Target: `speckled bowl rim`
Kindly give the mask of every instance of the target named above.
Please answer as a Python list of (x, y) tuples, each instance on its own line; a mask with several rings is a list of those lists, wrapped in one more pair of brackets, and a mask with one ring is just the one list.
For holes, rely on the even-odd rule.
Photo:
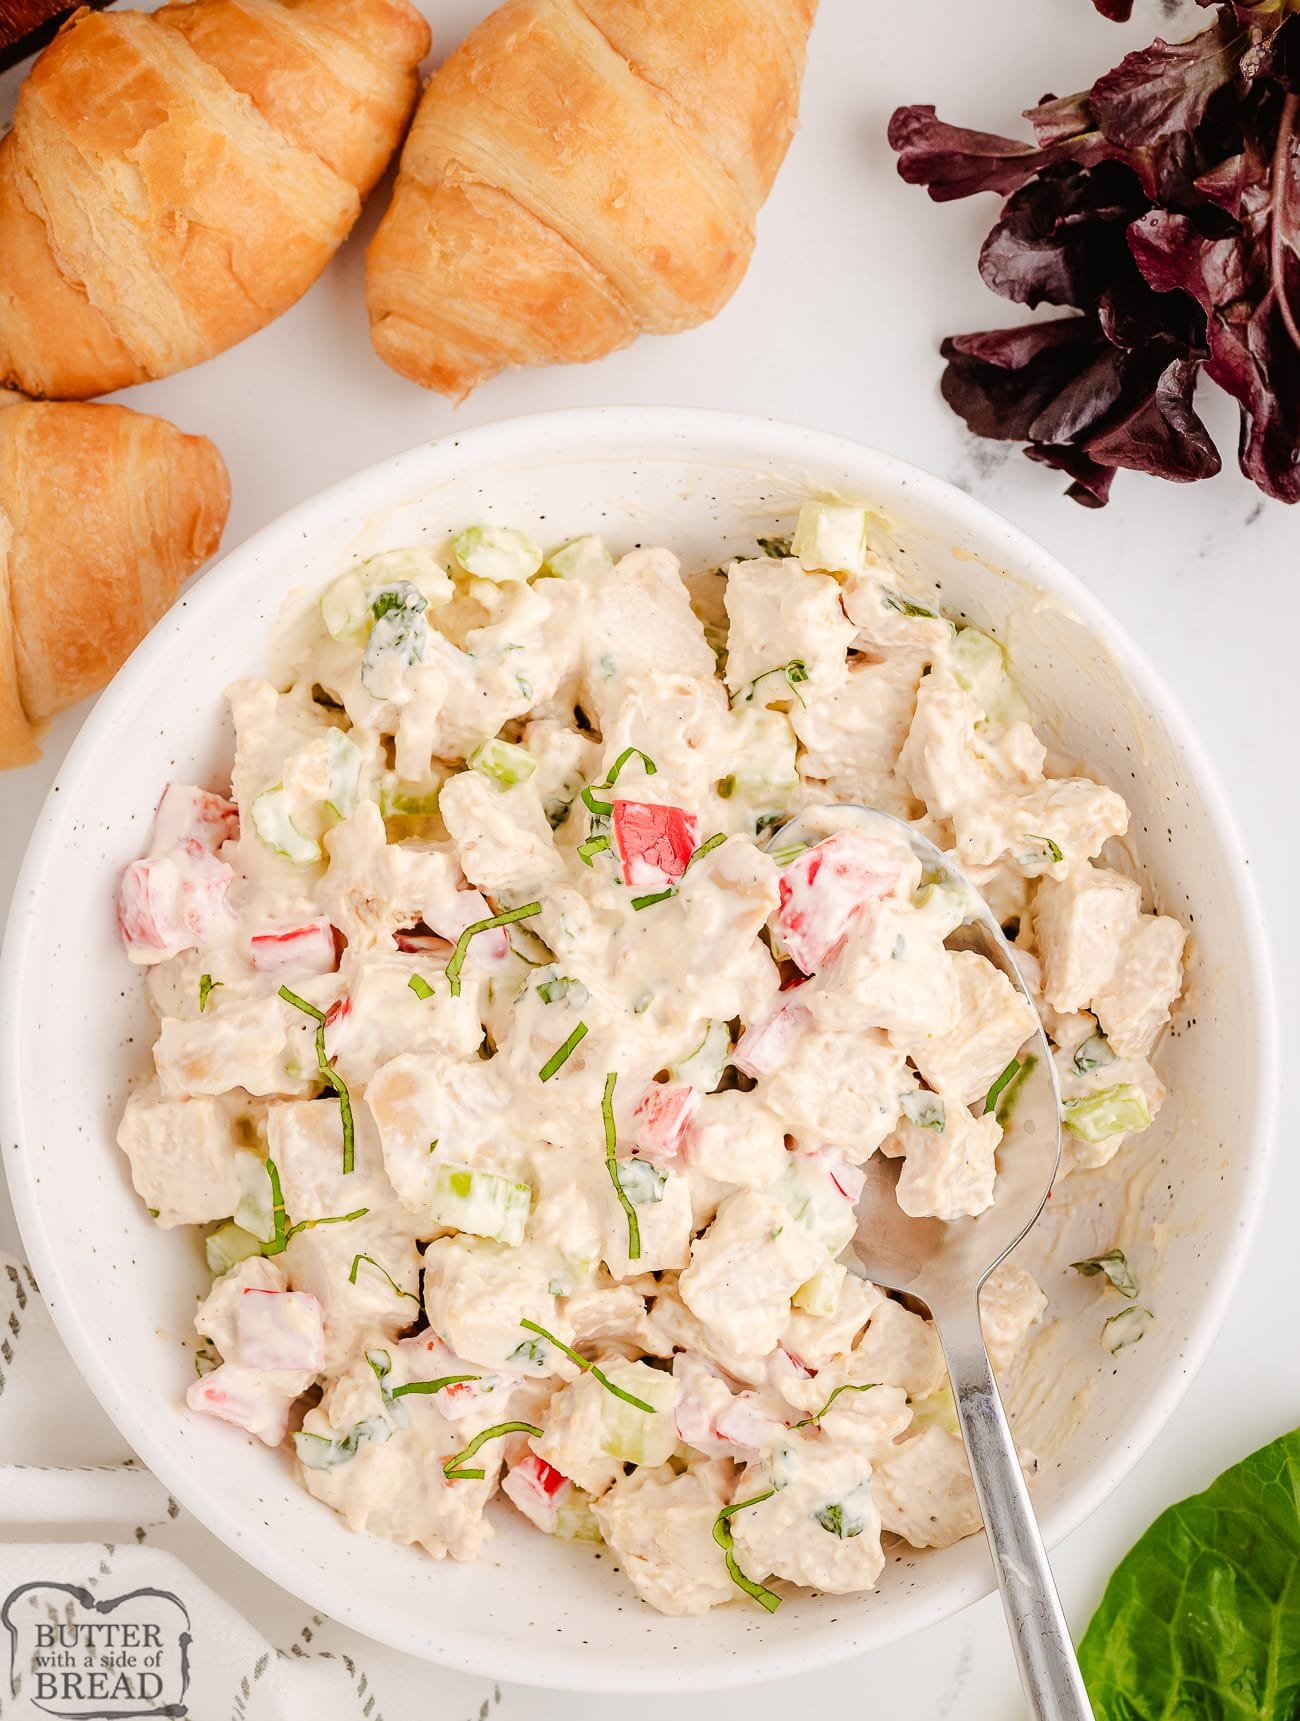
[[(1061, 598), (1094, 634), (1105, 638), (1116, 663), (1164, 724), (1191, 772), (1196, 793), (1227, 854), (1247, 855), (1239, 826), (1204, 747), (1157, 671), (1101, 602), (1048, 551), (983, 503), (917, 467), (847, 438), (774, 420), (701, 409), (639, 406), (582, 408), (524, 416), (457, 432), (385, 459), (300, 503), (235, 548), (157, 625), (100, 698), (71, 748), (39, 815), (19, 876), (0, 960), (0, 1127), (7, 1150), (24, 1138), (27, 1126), (16, 1022), (35, 934), (32, 887), (56, 855), (61, 829), (82, 779), (93, 773), (120, 704), (222, 606), (244, 563), (297, 536), (303, 524), (372, 490), (384, 498), (418, 495), (470, 461), (487, 482), (496, 463), (554, 459), (558, 451), (644, 433), (647, 443), (678, 443), (684, 454), (735, 462), (738, 443), (757, 459), (850, 467), (885, 486), (910, 492), (922, 507), (951, 521), (954, 543), (966, 525), (996, 547), (998, 567)], [(98, 1351), (82, 1322), (71, 1280), (76, 1263), (65, 1259), (46, 1225), (26, 1155), (6, 1150), (9, 1183), (24, 1245), (58, 1330), (91, 1390), (141, 1460), (197, 1519), (270, 1578), (317, 1609), (398, 1650), (433, 1660), (429, 1645), (395, 1630), (381, 1599), (342, 1590), (327, 1571), (300, 1568), (251, 1532), (236, 1506), (199, 1486), (132, 1403), (128, 1384)], [(1238, 865), (1231, 878), (1247, 940), (1240, 954), (1268, 1029), (1257, 1050), (1257, 1117), (1225, 1269), (1202, 1299), (1179, 1359), (1157, 1378), (1125, 1444), (1111, 1447), (1080, 1485), (1043, 1516), (1045, 1536), (1054, 1545), (1085, 1521), (1122, 1482), (1174, 1413), (1215, 1339), (1243, 1269), (1267, 1185), (1276, 1131), (1280, 1059), (1274, 984), (1257, 894), (1247, 866)], [(991, 1568), (922, 1586), (873, 1627), (869, 1609), (854, 1618), (846, 1605), (842, 1644), (787, 1645), (764, 1652), (761, 1680), (803, 1673), (911, 1634), (953, 1615), (993, 1589)], [(435, 1660), (456, 1670), (559, 1690), (608, 1691), (617, 1688), (575, 1659), (550, 1668), (510, 1647), (492, 1660), (442, 1644)], [(721, 1658), (716, 1669), (663, 1667), (654, 1690), (707, 1690), (747, 1684), (753, 1675)]]

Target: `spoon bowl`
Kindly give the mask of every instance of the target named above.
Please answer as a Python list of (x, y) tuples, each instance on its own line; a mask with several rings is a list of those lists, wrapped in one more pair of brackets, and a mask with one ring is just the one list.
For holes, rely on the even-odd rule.
[(1055, 1068), (1036, 1002), (1016, 965), (1014, 951), (986, 901), (946, 854), (903, 819), (865, 806), (837, 805), (809, 809), (781, 827), (767, 846), (786, 850), (794, 841), (812, 844), (846, 827), (904, 840), (921, 864), (928, 884), (960, 894), (961, 922), (945, 941), (947, 949), (972, 951), (994, 964), (1031, 1005), (1037, 1026), (986, 1101), (1002, 1126), (993, 1204), (978, 1215), (949, 1222), (904, 1214), (895, 1197), (900, 1161), (875, 1153), (863, 1168), (866, 1179), (857, 1206), (856, 1254), (864, 1275), (878, 1286), (916, 1298), (928, 1308), (944, 1349), (954, 1400), (1030, 1713), (1038, 1721), (1092, 1721), (1092, 1714), (985, 1344), (979, 1314), (979, 1288), (1037, 1221), (1050, 1194), (1061, 1153), (1061, 1105)]

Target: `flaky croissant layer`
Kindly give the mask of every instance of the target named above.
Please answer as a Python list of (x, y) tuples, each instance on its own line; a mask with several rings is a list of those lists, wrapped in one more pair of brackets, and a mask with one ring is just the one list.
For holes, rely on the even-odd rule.
[(406, 143), (394, 197), (368, 253), (368, 298), (373, 343), (386, 362), (415, 380), (457, 398), (506, 366), (592, 360), (645, 332), (667, 333), (700, 324), (719, 311), (743, 277), (754, 242), (754, 220), (790, 143), (815, 0), (509, 0), (466, 38), (429, 83)]
[(37, 732), (53, 714), (102, 687), (172, 602), (185, 578), (216, 550), (228, 514), (229, 484), (221, 455), (207, 438), (183, 434), (168, 422), (115, 405), (26, 402), (0, 394), (0, 770), (38, 758)]
[(312, 284), (342, 241), (399, 141), (417, 93), (416, 65), (429, 46), (429, 28), (408, 0), (193, 0), (155, 12), (79, 13), (40, 57), (20, 92), (13, 128), (0, 142), (0, 381), (50, 397), (83, 397), (174, 372), (221, 352), (282, 313)]

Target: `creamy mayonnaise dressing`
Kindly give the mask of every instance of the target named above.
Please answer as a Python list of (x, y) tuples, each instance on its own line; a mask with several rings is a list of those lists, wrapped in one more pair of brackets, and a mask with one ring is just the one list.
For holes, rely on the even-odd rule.
[[(119, 924), (160, 1019), (152, 1078), (133, 1093), (118, 1137), (159, 1225), (204, 1225), (214, 1284), (195, 1321), (207, 1344), (188, 1403), (274, 1445), (291, 1437), (304, 1485), (358, 1529), (467, 1560), (492, 1532), (483, 1510), (498, 1492), (543, 1534), (608, 1541), (644, 1599), (667, 1613), (697, 1613), (746, 1593), (772, 1608), (771, 1578), (834, 1593), (871, 1589), (883, 1566), (882, 1535), (942, 1546), (979, 1526), (933, 1326), (862, 1278), (851, 1245), (863, 1163), (878, 1151), (901, 1160), (897, 1199), (907, 1212), (957, 1222), (997, 1200), (997, 1149), (1033, 1013), (1007, 978), (979, 956), (945, 947), (965, 908), (886, 828), (830, 815), (836, 803), (865, 803), (902, 815), (959, 861), (1007, 923), (1057, 1053), (1070, 1168), (1100, 1166), (1157, 1113), (1165, 1092), (1149, 1058), (1181, 983), (1183, 932), (1097, 857), (1129, 822), (1121, 796), (1085, 778), (1054, 778), (994, 640), (903, 594), (860, 509), (807, 504), (794, 540), (728, 568), (722, 613), (697, 615), (673, 554), (650, 548), (614, 560), (595, 538), (544, 557), (521, 533), (471, 527), (442, 558), (418, 548), (362, 562), (289, 621), (277, 676), (228, 689), (237, 742), (230, 798), (177, 784), (164, 793), (149, 850), (122, 878)], [(1008, 1263), (984, 1289), (985, 1332), (1001, 1368), (1047, 1307), (1032, 1277)], [(783, 844), (781, 826), (814, 808), (827, 835)]]

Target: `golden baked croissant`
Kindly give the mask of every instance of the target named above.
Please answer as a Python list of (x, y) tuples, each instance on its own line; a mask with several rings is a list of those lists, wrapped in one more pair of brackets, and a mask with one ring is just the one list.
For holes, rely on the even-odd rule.
[(507, 365), (587, 361), (625, 344), (642, 331), (672, 332), (713, 317), (740, 283), (753, 246), (754, 220), (789, 145), (815, 0), (508, 0), (453, 53), (426, 88), (404, 151), (393, 200), (368, 251), (368, 298), (374, 346), (390, 366), (457, 399)]
[(417, 91), (416, 63), (429, 46), (428, 27), (408, 0), (194, 0), (155, 12), (79, 13), (37, 60), (19, 95), (12, 131), (0, 141), (0, 381), (46, 397), (84, 397), (181, 370), (231, 346), (288, 309), (315, 280), (349, 230), (402, 134)]
[(38, 758), (37, 731), (54, 713), (102, 687), (173, 600), (183, 580), (217, 548), (230, 503), (227, 475), (219, 452), (206, 438), (182, 434), (171, 423), (115, 405), (28, 402), (0, 391), (0, 770)]

